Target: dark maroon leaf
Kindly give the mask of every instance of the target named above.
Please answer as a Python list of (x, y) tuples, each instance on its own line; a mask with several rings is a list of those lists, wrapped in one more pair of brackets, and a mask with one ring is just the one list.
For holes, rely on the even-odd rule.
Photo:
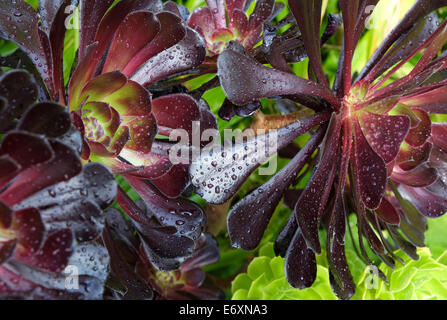
[(346, 208), (345, 208), (343, 194), (339, 193), (336, 198), (334, 208), (330, 220), (328, 231), (327, 247), (329, 267), (330, 267), (330, 272), (334, 280), (331, 283), (333, 287), (336, 286), (335, 292), (336, 292), (339, 298), (347, 300), (353, 296), (355, 291), (355, 285), (350, 272), (347, 261), (345, 251)]
[(399, 217), (398, 213), (392, 204), (385, 198), (383, 198), (379, 207), (375, 212), (381, 220), (388, 224), (394, 225), (398, 225), (400, 220)]
[(103, 71), (103, 73), (119, 70), (124, 71), (129, 62), (142, 50), (151, 42), (160, 31), (161, 26), (159, 21), (153, 13), (144, 11), (140, 11), (129, 14), (118, 27), (110, 48), (107, 55), (107, 59)]
[(402, 143), (408, 134), (410, 127), (410, 119), (406, 116), (390, 116), (367, 112), (363, 112), (358, 115), (363, 133), (372, 149), (379, 155), (381, 156), (386, 163), (388, 163), (394, 160), (399, 152)]
[(439, 148), (440, 148), (445, 152), (447, 153), (447, 139), (445, 139), (447, 136), (447, 127), (446, 123), (433, 123), (431, 127), (432, 133), (432, 140), (435, 145)]
[(197, 246), (193, 254), (181, 267), (181, 271), (185, 272), (210, 265), (217, 262), (220, 257), (220, 253), (217, 241), (208, 233), (203, 233), (198, 242)]
[(87, 47), (92, 44), (95, 40), (96, 33), (101, 20), (107, 11), (114, 1), (112, 0), (95, 1), (87, 0), (80, 0), (80, 27), (79, 60), (82, 60), (87, 54)]
[(27, 108), (37, 100), (37, 87), (30, 75), (30, 74), (25, 71), (19, 70), (13, 70), (0, 75), (0, 97), (4, 97), (6, 100), (7, 106), (5, 105), (0, 112), (0, 129), (3, 130), (10, 124), (10, 121), (20, 117)]
[[(111, 258), (111, 270), (116, 278), (120, 280), (125, 287), (126, 291), (123, 296), (123, 299), (136, 299), (143, 300), (152, 299), (153, 295), (151, 288), (145, 280), (135, 272), (126, 260), (126, 256), (128, 254), (123, 247), (127, 249), (127, 237), (123, 237), (119, 230), (120, 226), (114, 224), (110, 225), (107, 225), (103, 234), (103, 239)], [(114, 222), (119, 222), (121, 226), (127, 225), (127, 223), (122, 216), (121, 213), (115, 210), (112, 210), (107, 213), (109, 221), (109, 215), (113, 215), (120, 220), (114, 219)]]
[(151, 58), (165, 50), (179, 43), (186, 35), (186, 29), (182, 23), (181, 18), (169, 12), (160, 12), (156, 16), (160, 24), (160, 30), (152, 40), (136, 54), (132, 58), (122, 71), (126, 76), (130, 76), (147, 61)]
[(40, 103), (33, 106), (28, 110), (22, 118), (17, 128), (18, 129), (27, 131), (32, 133), (39, 134), (54, 138), (59, 137), (67, 133), (71, 127), (71, 120), (70, 115), (65, 108), (60, 105), (53, 103), (47, 102), (45, 103)]
[(411, 202), (424, 216), (431, 218), (437, 218), (443, 215), (447, 212), (447, 191), (445, 187), (442, 182), (438, 182), (428, 188), (413, 188), (408, 186), (402, 185), (398, 188), (404, 198)]
[(420, 120), (419, 125), (411, 129), (405, 141), (410, 145), (414, 147), (419, 147), (423, 145), (431, 135), (431, 126), (432, 122), (428, 113), (420, 109), (413, 108), (412, 111)]
[(184, 94), (175, 94), (161, 97), (153, 100), (152, 103), (152, 109), (159, 128), (159, 134), (169, 136), (172, 130), (179, 129), (183, 129), (187, 131), (190, 137), (192, 137), (193, 121), (200, 121), (201, 116), (198, 104), (191, 96)]
[(320, 244), (318, 236), (318, 226), (330, 194), (335, 176), (336, 164), (334, 160), (338, 158), (340, 145), (341, 125), (341, 121), (335, 114), (332, 118), (330, 126), (327, 131), (325, 140), (320, 148), (320, 156), (319, 161), (309, 182), (305, 189), (301, 194), (300, 198), (297, 203), (293, 214), (296, 216), (302, 235), (306, 242), (308, 247), (318, 254), (321, 252)]
[(182, 164), (178, 164), (173, 166), (169, 171), (169, 172), (162, 176), (155, 179), (151, 179), (151, 183), (162, 193), (166, 196), (170, 198), (176, 198), (180, 196), (190, 183), (189, 172), (189, 165)]
[(82, 167), (78, 154), (70, 148), (57, 141), (49, 142), (54, 152), (54, 156), (51, 160), (36, 166), (31, 167), (20, 174), (8, 188), (7, 190), (0, 195), (0, 199), (6, 204), (11, 206), (19, 203), (24, 199), (43, 189), (60, 182), (67, 181), (76, 175), (81, 171)]
[(311, 287), (316, 278), (317, 272), (317, 268), (315, 254), (312, 250), (308, 248), (304, 239), (299, 229), (298, 229), (295, 234), (285, 257), (285, 273), (288, 281), (294, 288), (303, 289)]
[(285, 167), (266, 183), (251, 193), (233, 207), (228, 216), (228, 226), (229, 234), (233, 247), (240, 248), (247, 250), (254, 250), (259, 244), (276, 207), (286, 191), (304, 166), (309, 160), (315, 150), (321, 142), (324, 136), (324, 130), (320, 129), (297, 155)]
[(202, 63), (206, 55), (205, 45), (197, 32), (196, 32), (187, 27), (186, 32), (186, 36), (174, 46), (163, 51), (159, 54), (151, 58), (131, 76), (131, 79), (145, 86), (147, 86), (165, 78), (196, 68)]
[(428, 142), (423, 145), (423, 146), (415, 148), (408, 145), (404, 145), (401, 149), (396, 159), (396, 163), (405, 171), (409, 171), (414, 169), (420, 165), (424, 163), (429, 159), (432, 148), (432, 143)]
[(20, 169), (20, 165), (15, 161), (8, 156), (1, 156), (0, 159), (0, 188), (2, 188), (7, 184), (9, 183), (12, 178), (13, 178), (19, 173)]
[(395, 169), (391, 177), (392, 180), (400, 184), (404, 184), (413, 187), (420, 188), (429, 186), (435, 182), (438, 177), (438, 173), (436, 169), (429, 167), (425, 165), (421, 165), (410, 171), (401, 171)]
[(305, 80), (289, 73), (286, 73), (265, 67), (256, 61), (238, 52), (228, 49), (218, 57), (219, 79), (228, 99), (237, 105), (245, 105), (259, 98), (283, 95), (306, 95), (315, 96), (324, 99), (338, 107), (340, 103), (332, 94), (329, 90), (311, 81)]
[(40, 39), (37, 13), (28, 3), (23, 0), (18, 0), (13, 2), (3, 1), (0, 4), (0, 37), (12, 41), (18, 45), (23, 51), (27, 53), (35, 65), (51, 92), (53, 91), (53, 86), (50, 74), (50, 69), (45, 52)]
[(49, 160), (54, 157), (54, 153), (49, 143), (44, 139), (38, 136), (24, 132), (17, 131), (8, 134), (3, 140), (0, 147), (0, 154), (8, 156), (21, 166), (21, 170), (26, 169), (32, 166)]
[(26, 255), (32, 255), (36, 253), (40, 247), (44, 239), (45, 233), (45, 227), (41, 218), (40, 212), (34, 208), (26, 209), (14, 212), (13, 224), (12, 228), (14, 229), (17, 234), (17, 239), (19, 245), (17, 249), (21, 252)]
[(358, 122), (354, 121), (355, 133), (355, 146), (353, 153), (355, 172), (357, 182), (361, 198), (366, 207), (370, 209), (377, 209), (384, 195), (387, 183), (387, 168), (383, 159), (371, 148), (362, 131)]
[(306, 0), (298, 1), (292, 0), (288, 2), (290, 9), (295, 17), (299, 27), (306, 49), (308, 55), (313, 68), (316, 73), (319, 83), (327, 87), (329, 87), (327, 80), (322, 68), (320, 32), (320, 28), (322, 4), (322, 0)]
[(30, 265), (33, 265), (41, 269), (47, 270), (56, 274), (62, 272), (65, 268), (72, 253), (73, 247), (73, 237), (72, 232), (68, 229), (64, 229), (49, 235), (46, 240), (41, 249), (33, 255), (24, 254), (22, 255), (20, 251), (16, 251), (14, 258), (17, 260)]
[(144, 201), (148, 209), (154, 216), (162, 226), (173, 227), (177, 229), (176, 235), (184, 236), (192, 239), (197, 240), (200, 235), (205, 222), (204, 214), (201, 208), (194, 203), (188, 200), (180, 198), (178, 199), (169, 199), (160, 194), (156, 189), (143, 180), (127, 175), (124, 176), (128, 182), (139, 194)]

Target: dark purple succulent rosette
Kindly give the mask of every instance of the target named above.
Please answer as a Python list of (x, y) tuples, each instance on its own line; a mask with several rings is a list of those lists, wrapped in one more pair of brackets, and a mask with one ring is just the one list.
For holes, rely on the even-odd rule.
[[(116, 174), (121, 174), (142, 197), (162, 226), (174, 228), (193, 242), (197, 241), (205, 222), (205, 217), (200, 206), (180, 197), (190, 184), (188, 164), (172, 164), (168, 153), (172, 145), (159, 137), (168, 137), (175, 129), (183, 129), (192, 137), (192, 123), (196, 120), (201, 126), (201, 131), (217, 127), (217, 122), (205, 103), (197, 101), (187, 94), (180, 93), (166, 94), (153, 99), (147, 88), (162, 87), (159, 83), (194, 69), (202, 63), (206, 55), (205, 45), (199, 33), (186, 26), (180, 15), (179, 8), (171, 3), (164, 4), (157, 0), (131, 0), (121, 1), (112, 6), (114, 1), (79, 0), (80, 20), (80, 43), (77, 63), (71, 76), (67, 90), (62, 83), (62, 54), (65, 29), (64, 9), (72, 1), (39, 1), (40, 23), (36, 12), (22, 0), (13, 3), (0, 5), (0, 14), (6, 18), (0, 21), (0, 36), (15, 42), (28, 55), (43, 79), (43, 92), (39, 95), (63, 102), (69, 106), (72, 122), (82, 135), (82, 160), (99, 162), (106, 165)], [(17, 11), (26, 12), (26, 19), (19, 19), (13, 14)], [(128, 209), (124, 197), (118, 197), (121, 207)], [(189, 229), (183, 228), (175, 221), (184, 220)]]
[[(278, 55), (270, 63), (274, 68), (267, 67), (246, 53), (241, 46), (226, 49), (219, 55), (218, 64), (220, 82), (229, 100), (235, 105), (242, 106), (264, 97), (285, 97), (315, 111), (312, 115), (278, 130), (278, 150), (285, 148), (298, 137), (307, 132), (312, 137), (305, 147), (298, 152), (288, 164), (265, 184), (245, 197), (231, 209), (228, 219), (229, 233), (234, 247), (252, 250), (258, 246), (275, 209), (292, 184), (303, 177), (299, 173), (309, 164), (312, 175), (305, 189), (292, 192), (297, 197), (290, 220), (276, 241), (276, 252), (286, 257), (286, 275), (291, 285), (298, 288), (310, 287), (316, 279), (316, 254), (322, 253), (318, 230), (320, 226), (327, 230), (326, 248), (331, 282), (334, 292), (341, 298), (348, 299), (354, 294), (355, 288), (345, 257), (346, 215), (353, 211), (356, 215), (360, 241), (358, 245), (361, 259), (367, 264), (373, 264), (365, 250), (365, 241), (383, 262), (392, 267), (399, 258), (393, 253), (396, 248), (400, 248), (413, 258), (417, 260), (416, 247), (424, 246), (424, 233), (427, 227), (425, 219), (439, 217), (447, 211), (447, 200), (445, 172), (446, 165), (445, 124), (431, 122), (429, 114), (445, 114), (445, 55), (437, 56), (447, 40), (447, 22), (440, 24), (434, 10), (447, 5), (447, 1), (417, 1), (415, 5), (384, 41), (358, 77), (352, 79), (351, 68), (353, 54), (364, 27), (367, 16), (366, 6), (375, 4), (379, 1), (341, 0), (344, 28), (344, 45), (335, 82), (331, 88), (322, 67), (320, 29), (321, 1), (288, 1), (297, 23), (312, 71), (311, 81), (295, 76), (287, 66), (286, 55)], [(192, 167), (192, 183), (205, 200), (218, 205), (230, 200), (250, 174), (261, 164), (251, 160), (249, 152), (247, 157), (229, 164), (216, 154), (204, 156), (201, 162)], [(408, 75), (388, 84), (388, 79), (416, 54), (421, 54), (418, 64)], [(250, 142), (233, 146), (236, 154), (251, 147)], [(204, 181), (221, 181), (219, 190)], [(258, 143), (269, 140), (269, 133), (256, 138)]]
[[(37, 97), (37, 88), (29, 73), (22, 70), (15, 70), (0, 74), (0, 121), (3, 134), (0, 145), (0, 298), (52, 299), (101, 299), (103, 290), (103, 284), (107, 275), (108, 254), (104, 249), (93, 242), (101, 235), (104, 224), (103, 210), (112, 203), (116, 194), (117, 185), (111, 172), (103, 165), (91, 163), (83, 167), (79, 154), (81, 143), (80, 134), (72, 126), (70, 116), (65, 107), (51, 102), (34, 103)], [(67, 266), (76, 267), (79, 285), (71, 291), (65, 285), (66, 276), (64, 272)]]
[[(219, 252), (216, 241), (209, 235), (203, 234), (199, 237), (196, 245), (185, 236), (180, 240), (175, 236), (176, 230), (171, 227), (166, 227), (155, 221), (143, 202), (137, 204), (128, 199), (128, 203), (135, 216), (129, 221), (125, 220), (120, 212), (114, 209), (110, 210), (107, 215), (107, 224), (103, 236), (103, 240), (110, 254), (111, 260), (111, 273), (106, 285), (108, 289), (106, 298), (122, 300), (149, 299), (217, 299), (222, 297), (222, 292), (210, 283), (201, 267), (214, 263), (219, 259)], [(163, 271), (159, 266), (168, 266)], [(137, 236), (131, 231), (137, 229)], [(162, 245), (153, 245), (160, 241)], [(188, 258), (183, 257), (187, 254)], [(156, 262), (158, 266), (154, 266)]]

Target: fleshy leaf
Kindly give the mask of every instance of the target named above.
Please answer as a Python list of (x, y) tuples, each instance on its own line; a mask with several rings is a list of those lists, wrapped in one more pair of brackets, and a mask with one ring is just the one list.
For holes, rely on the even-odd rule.
[(309, 159), (324, 137), (323, 130), (320, 130), (293, 159), (289, 162), (287, 166), (266, 183), (245, 197), (233, 207), (228, 216), (228, 226), (229, 234), (233, 247), (242, 248), (245, 250), (254, 250), (260, 242), (274, 211), (285, 192)]
[(226, 95), (232, 102), (238, 105), (244, 105), (257, 99), (265, 97), (271, 97), (281, 95), (305, 95), (316, 96), (325, 100), (339, 107), (339, 102), (332, 94), (329, 90), (311, 81), (305, 80), (294, 75), (265, 67), (256, 61), (240, 53), (230, 49), (227, 49), (219, 56), (218, 63), (220, 81)]
[(354, 121), (355, 133), (355, 146), (353, 155), (355, 164), (356, 176), (361, 198), (368, 209), (377, 209), (384, 195), (387, 183), (387, 168), (383, 159), (371, 148), (362, 131), (358, 122)]
[(358, 117), (364, 134), (369, 144), (374, 151), (383, 158), (386, 163), (388, 163), (394, 160), (399, 152), (402, 143), (408, 134), (410, 127), (410, 119), (406, 116), (390, 116), (367, 112), (361, 112)]
[[(297, 138), (314, 127), (324, 122), (329, 120), (330, 115), (327, 113), (320, 113), (280, 129), (275, 134), (271, 133), (256, 137), (246, 142), (221, 147), (219, 141), (219, 148), (220, 152), (216, 152), (215, 147), (210, 150), (203, 150), (201, 158), (191, 164), (191, 169), (192, 183), (202, 197), (211, 204), (222, 204), (231, 198), (251, 173), (271, 156)], [(276, 134), (279, 144), (275, 146)], [(237, 161), (243, 158), (243, 162)]]
[(151, 12), (143, 11), (139, 11), (128, 15), (120, 25), (117, 30), (108, 53), (106, 62), (103, 71), (103, 73), (119, 70), (124, 71), (127, 65), (133, 58), (136, 55), (151, 42), (158, 33), (161, 27), (159, 22), (155, 15)]

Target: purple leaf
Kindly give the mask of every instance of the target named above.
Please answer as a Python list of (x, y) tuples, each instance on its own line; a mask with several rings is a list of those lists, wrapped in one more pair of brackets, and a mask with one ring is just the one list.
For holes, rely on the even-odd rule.
[(12, 2), (2, 1), (0, 4), (0, 37), (14, 42), (29, 56), (42, 76), (50, 91), (53, 92), (53, 86), (50, 74), (50, 67), (48, 64), (48, 60), (40, 39), (37, 14), (31, 6), (23, 0), (19, 0)]
[(158, 81), (177, 74), (196, 68), (204, 61), (206, 54), (205, 45), (197, 32), (187, 28), (185, 37), (173, 47), (167, 49), (150, 59), (130, 77), (131, 79), (145, 86), (150, 85)]
[(257, 99), (265, 97), (271, 97), (281, 95), (306, 95), (315, 96), (324, 99), (338, 107), (340, 103), (332, 94), (329, 90), (311, 81), (305, 80), (294, 75), (265, 67), (256, 61), (238, 52), (227, 49), (218, 58), (219, 77), (227, 98), (237, 105), (245, 105)]
[(128, 15), (119, 26), (116, 32), (110, 48), (107, 55), (107, 59), (103, 71), (103, 73), (119, 70), (124, 71), (129, 62), (142, 50), (151, 42), (160, 31), (161, 27), (160, 23), (154, 14), (150, 12), (140, 11)]
[(386, 163), (389, 163), (395, 159), (399, 153), (400, 147), (405, 138), (406, 138), (410, 128), (410, 119), (406, 116), (395, 116), (383, 115), (367, 112), (361, 112), (358, 116), (363, 133), (372, 149), (379, 155), (381, 156)]
[(249, 141), (235, 144), (230, 146), (219, 147), (220, 152), (215, 152), (214, 148), (202, 152), (201, 158), (193, 162), (190, 170), (193, 184), (199, 194), (208, 202), (214, 204), (221, 204), (226, 202), (236, 193), (247, 177), (271, 156), (297, 138), (306, 132), (328, 120), (330, 115), (327, 113), (320, 113), (277, 130), (278, 146), (275, 145), (276, 134), (270, 133), (256, 137)]
[(335, 114), (332, 118), (330, 126), (327, 131), (325, 140), (320, 148), (320, 156), (319, 161), (310, 180), (305, 189), (302, 193), (296, 205), (293, 213), (297, 219), (302, 235), (310, 249), (319, 254), (321, 251), (318, 235), (318, 226), (330, 194), (335, 176), (336, 164), (336, 160), (339, 154), (341, 129), (341, 121)]
[(316, 73), (319, 83), (329, 88), (328, 82), (322, 68), (320, 33), (320, 28), (322, 4), (322, 0), (303, 0), (299, 1), (293, 0), (289, 0), (289, 5), (290, 9), (295, 17), (299, 27), (303, 41), (313, 69)]
[(285, 258), (285, 273), (288, 281), (294, 288), (303, 289), (311, 287), (316, 278), (317, 272), (317, 268), (315, 254), (312, 250), (308, 248), (300, 230), (297, 230), (290, 245)]
[(254, 250), (259, 244), (271, 218), (276, 208), (284, 193), (311, 157), (315, 150), (321, 142), (324, 136), (324, 130), (320, 129), (305, 146), (285, 167), (266, 183), (251, 193), (233, 207), (228, 216), (228, 226), (229, 234), (233, 247), (242, 248), (245, 250)]
[(387, 168), (383, 159), (371, 148), (362, 131), (358, 122), (354, 120), (355, 134), (355, 146), (353, 154), (354, 162), (355, 174), (361, 198), (366, 207), (373, 210), (378, 208), (383, 197), (384, 196), (387, 183)]
[(114, 1), (112, 0), (95, 1), (87, 0), (80, 0), (80, 27), (79, 60), (81, 61), (87, 54), (87, 47), (92, 44), (95, 40), (96, 33), (101, 20)]

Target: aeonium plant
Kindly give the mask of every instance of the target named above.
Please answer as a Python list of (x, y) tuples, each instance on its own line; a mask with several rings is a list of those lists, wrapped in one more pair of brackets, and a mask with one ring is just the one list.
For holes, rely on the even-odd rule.
[[(83, 166), (80, 158), (81, 134), (72, 126), (69, 113), (63, 106), (52, 102), (35, 103), (38, 89), (30, 74), (23, 70), (12, 70), (0, 75), (0, 125), (1, 129), (0, 154), (0, 299), (101, 299), (104, 290), (109, 258), (107, 251), (96, 242), (101, 235), (105, 222), (103, 210), (112, 204), (116, 194), (117, 185), (111, 171), (101, 164), (93, 163)], [(67, 272), (76, 274), (79, 283), (66, 287)]]
[[(189, 186), (189, 165), (171, 163), (169, 151), (172, 145), (165, 139), (175, 130), (184, 130), (192, 137), (192, 122), (200, 123), (202, 130), (217, 127), (216, 121), (205, 102), (198, 102), (190, 96), (172, 88), (157, 92), (157, 98), (152, 99), (151, 93), (146, 88), (194, 68), (202, 63), (206, 53), (204, 41), (199, 34), (184, 23), (176, 6), (156, 0), (90, 1), (39, 1), (39, 14), (23, 0), (11, 3), (1, 2), (0, 7), (0, 36), (16, 43), (21, 49), (9, 58), (10, 62), (26, 53), (37, 76), (42, 79), (39, 96), (66, 104), (69, 108), (73, 124), (82, 134), (82, 157), (85, 162), (95, 161), (105, 164), (116, 174), (120, 174), (147, 204), (152, 218), (162, 227), (170, 227), (176, 230), (173, 236), (182, 248), (175, 257), (159, 249), (160, 243), (152, 242), (144, 248), (149, 251), (156, 251), (162, 258), (152, 263), (160, 269), (166, 271), (174, 270), (193, 252), (205, 224), (205, 218), (202, 210), (198, 205), (180, 196)], [(77, 53), (77, 61), (70, 76), (68, 88), (64, 87), (62, 71), (63, 46), (66, 27), (65, 8), (74, 4), (79, 6), (79, 49)], [(122, 196), (116, 199), (124, 210), (129, 209)], [(147, 252), (148, 256), (153, 256), (154, 252)]]
[[(309, 80), (294, 75), (283, 54), (276, 55), (272, 69), (257, 61), (240, 45), (234, 45), (219, 54), (218, 65), (220, 82), (228, 99), (236, 105), (242, 106), (261, 98), (284, 97), (296, 102), (310, 110), (311, 115), (278, 129), (277, 151), (284, 148), (301, 135), (308, 132), (310, 139), (285, 167), (266, 183), (245, 197), (231, 209), (228, 219), (228, 231), (234, 247), (252, 250), (258, 246), (275, 209), (287, 190), (305, 175), (300, 174), (306, 167), (313, 173), (305, 189), (294, 191), (298, 198), (289, 221), (275, 243), (276, 253), (284, 256), (287, 279), (293, 287), (303, 288), (312, 286), (317, 273), (316, 254), (321, 254), (321, 240), (326, 248), (331, 284), (334, 291), (340, 298), (347, 299), (354, 295), (355, 288), (345, 256), (346, 216), (351, 213), (356, 214), (359, 233), (358, 254), (366, 264), (373, 264), (365, 249), (366, 244), (385, 263), (392, 268), (401, 259), (393, 252), (400, 247), (410, 258), (417, 259), (416, 247), (424, 247), (424, 233), (427, 227), (426, 218), (437, 218), (447, 211), (445, 123), (432, 123), (431, 114), (446, 114), (445, 87), (446, 57), (439, 54), (447, 40), (447, 22), (440, 23), (434, 11), (447, 5), (447, 1), (417, 1), (405, 17), (384, 40), (360, 74), (353, 76), (351, 69), (355, 49), (370, 13), (366, 8), (377, 4), (379, 0), (340, 0), (339, 5), (343, 15), (344, 39), (335, 81), (330, 85), (323, 68), (321, 58), (320, 24), (322, 1), (291, 1), (289, 6), (296, 20), (309, 60)], [(271, 132), (256, 138), (256, 142), (246, 142), (233, 146), (233, 161), (223, 161), (224, 153), (212, 153), (204, 155), (199, 163), (192, 168), (192, 182), (204, 199), (210, 203), (221, 204), (231, 199), (243, 183), (260, 164), (254, 152), (255, 148), (269, 140)], [(398, 78), (395, 74), (412, 58), (419, 60), (410, 73)], [(319, 240), (319, 226), (327, 229), (327, 238)], [(273, 155), (276, 150), (268, 150), (264, 160)]]

